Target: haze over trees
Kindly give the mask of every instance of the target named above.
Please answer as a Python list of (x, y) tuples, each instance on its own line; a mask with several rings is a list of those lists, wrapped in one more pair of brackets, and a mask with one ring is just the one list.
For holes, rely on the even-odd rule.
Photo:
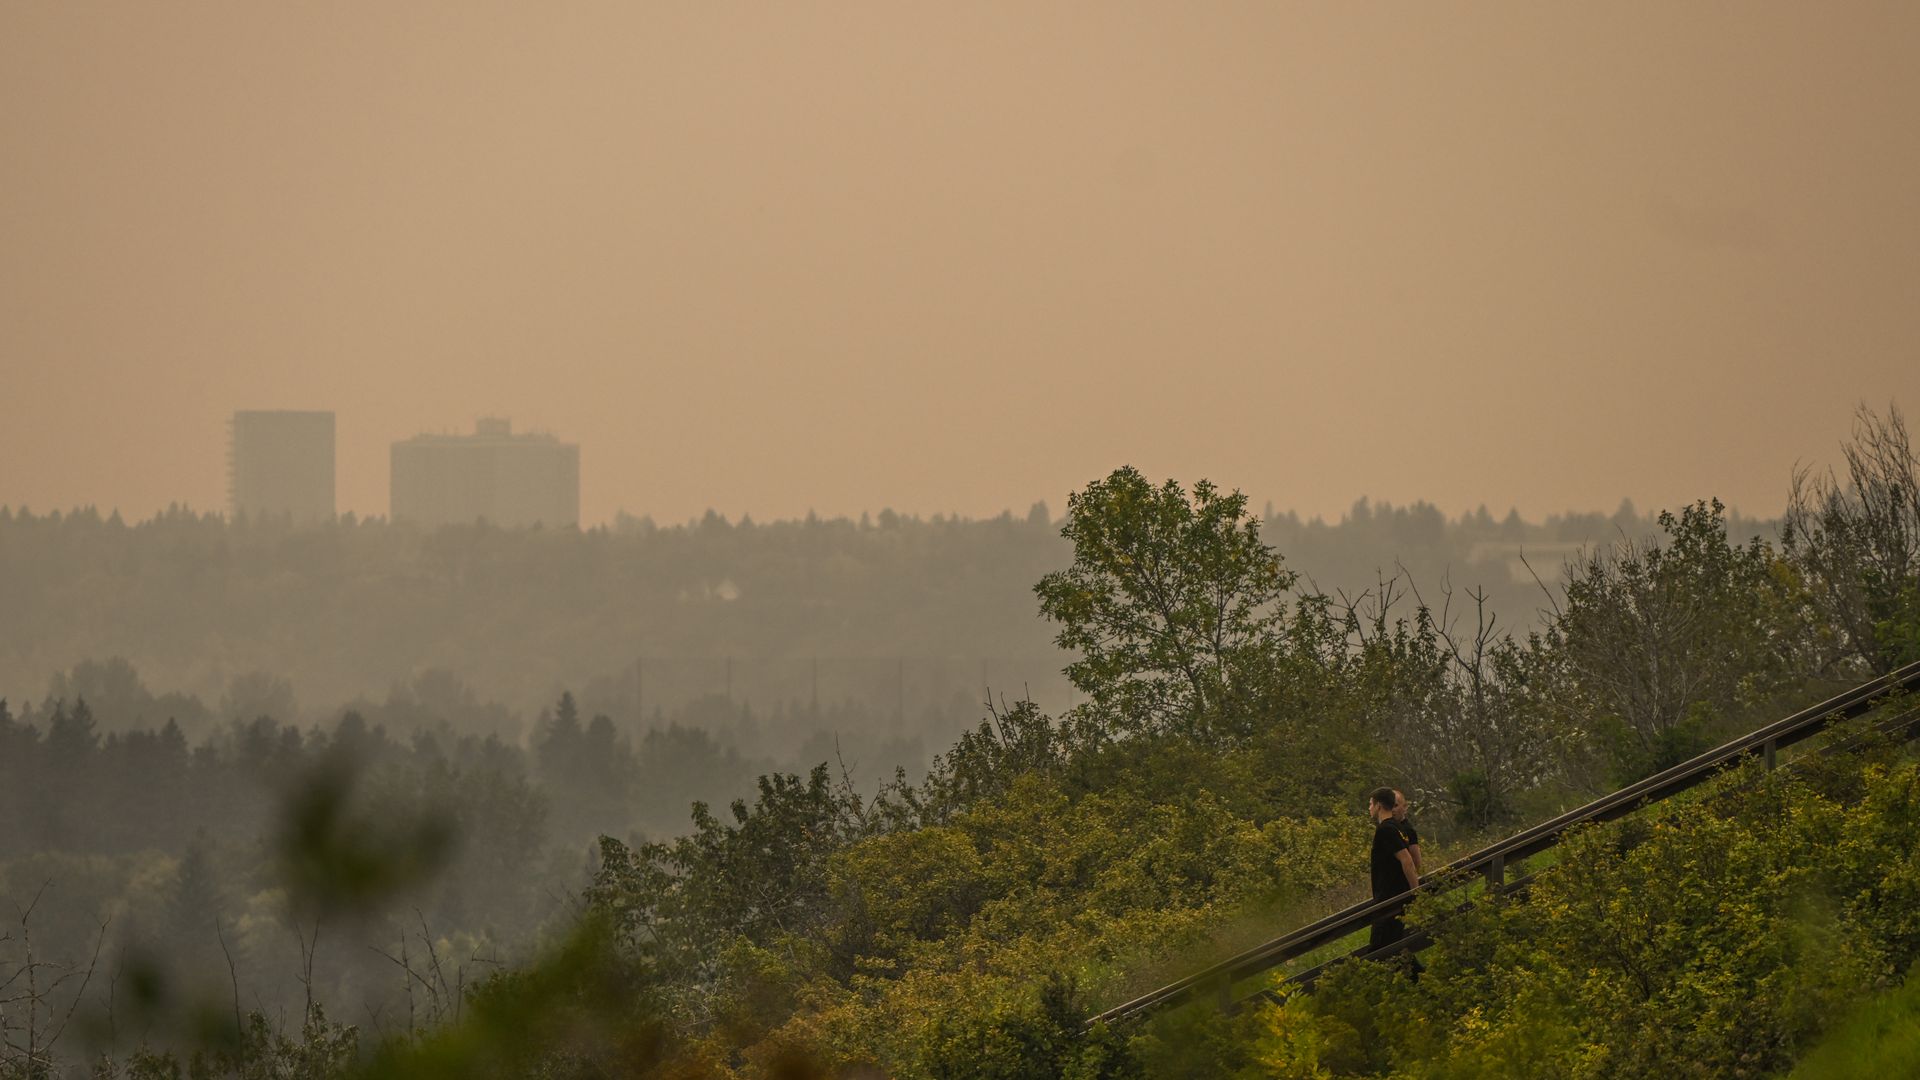
[[(920, 772), (899, 771), (877, 788), (825, 753), (797, 768), (760, 769), (697, 726), (631, 731), (564, 689), (549, 698), (526, 740), (434, 723), (433, 701), (479, 720), (512, 715), (439, 676), (388, 696), (394, 727), (349, 710), (322, 724), (208, 717), (209, 734), (190, 738), (176, 725), (112, 721), (81, 696), (0, 712), (0, 890), (21, 912), (0, 945), (0, 986), (31, 984), (0, 1067), (35, 1076), (62, 1014), (85, 1019), (56, 1044), (111, 1075), (164, 1076), (199, 1053), (203, 1075), (821, 1075), (869, 1068), (900, 1076), (1178, 1076), (1196, 1056), (1250, 1075), (1667, 1075), (1678, 1061), (1712, 1074), (1779, 1071), (1868, 991), (1897, 981), (1920, 956), (1913, 918), (1920, 880), (1907, 838), (1920, 816), (1920, 777), (1903, 747), (1875, 745), (1794, 780), (1722, 790), (1572, 842), (1569, 867), (1527, 901), (1487, 903), (1448, 933), (1418, 989), (1356, 964), (1314, 997), (1228, 1019), (1193, 1014), (1138, 1031), (1078, 1031), (1088, 1012), (1337, 903), (1360, 874), (1355, 809), (1384, 776), (1412, 795), (1436, 855), (1638, 777), (1870, 674), (1920, 659), (1920, 590), (1911, 556), (1913, 454), (1860, 449), (1907, 445), (1900, 415), (1863, 412), (1853, 440), (1862, 472), (1797, 499), (1787, 535), (1747, 537), (1711, 498), (1658, 515), (1655, 530), (1567, 563), (1539, 621), (1504, 623), (1486, 591), (1407, 575), (1333, 593), (1314, 588), (1240, 494), (1117, 470), (1069, 500), (1062, 556), (1022, 583), (1069, 662), (1071, 705), (996, 700)], [(759, 773), (731, 802), (698, 802), (679, 829), (637, 830), (635, 808), (713, 767)], [(232, 683), (226, 708), (296, 707), (292, 683), (270, 676)], [(160, 700), (111, 663), (89, 673), (141, 710)], [(921, 523), (921, 541), (974, 526)], [(986, 523), (1008, 544), (1028, 524)]]
[[(230, 523), (180, 508), (136, 525), (86, 509), (59, 514), (0, 507), (0, 690), (16, 701), (88, 696), (108, 728), (177, 721), (192, 740), (234, 720), (318, 721), (384, 701), (403, 713), (409, 698), (462, 732), (524, 739), (540, 710), (570, 688), (588, 714), (605, 713), (632, 735), (661, 715), (710, 711), (710, 699), (750, 706), (761, 720), (778, 708), (860, 709), (898, 738), (927, 735), (930, 752), (972, 721), (986, 686), (1063, 710), (1074, 703), (1062, 670), (1071, 659), (1034, 615), (1030, 585), (1068, 560), (1072, 547), (1042, 504), (1024, 516), (975, 521), (882, 514), (857, 521), (730, 522), (716, 515), (666, 528), (636, 518), (585, 532), (456, 527), (426, 532), (373, 520), (300, 528), (269, 522)], [(1551, 582), (1563, 561), (1584, 546), (1650, 534), (1656, 522), (1624, 505), (1617, 514), (1569, 514), (1536, 524), (1479, 510), (1451, 520), (1429, 504), (1395, 507), (1361, 500), (1336, 524), (1267, 512), (1260, 527), (1304, 593), (1356, 594), (1402, 569), (1425, 587), (1482, 588), (1506, 626), (1534, 626), (1547, 599), (1526, 565)], [(1770, 522), (1728, 517), (1735, 538), (1773, 534)], [(761, 733), (771, 739), (797, 729), (790, 723)]]

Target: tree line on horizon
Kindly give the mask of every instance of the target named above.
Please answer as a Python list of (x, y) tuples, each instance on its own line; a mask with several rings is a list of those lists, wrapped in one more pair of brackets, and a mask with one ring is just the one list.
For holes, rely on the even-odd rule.
[[(16, 704), (88, 696), (107, 726), (178, 722), (189, 739), (264, 713), (286, 723), (318, 723), (431, 683), (432, 708), (465, 731), (525, 739), (537, 712), (570, 688), (590, 712), (605, 712), (631, 735), (714, 694), (768, 713), (837, 708), (865, 714), (864, 730), (938, 747), (970, 724), (986, 692), (1070, 707), (1075, 690), (1059, 673), (1068, 661), (1032, 608), (1027, 586), (1070, 554), (1055, 518), (1039, 503), (1028, 514), (975, 521), (895, 515), (753, 524), (716, 515), (666, 528), (636, 518), (585, 531), (454, 527), (429, 532), (350, 518), (317, 527), (227, 520), (177, 509), (133, 525), (90, 509), (40, 514), (0, 506), (0, 693)], [(1268, 512), (1262, 528), (1310, 590), (1358, 595), (1388, 576), (1482, 591), (1487, 607), (1511, 627), (1537, 626), (1562, 563), (1580, 548), (1655, 535), (1658, 518), (1624, 505), (1612, 514), (1564, 514), (1536, 524), (1479, 510), (1450, 519), (1428, 503), (1399, 507), (1361, 500), (1337, 523)], [(1775, 522), (1728, 517), (1729, 532), (1742, 539), (1774, 532)]]

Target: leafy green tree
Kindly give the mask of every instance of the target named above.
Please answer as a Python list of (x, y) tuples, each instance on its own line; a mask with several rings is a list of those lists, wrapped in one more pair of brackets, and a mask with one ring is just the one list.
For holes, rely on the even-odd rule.
[(703, 804), (693, 806), (693, 832), (670, 843), (649, 843), (634, 847), (604, 835), (600, 840), (600, 864), (587, 895), (590, 910), (608, 919), (620, 942), (668, 982), (685, 990), (678, 1004), (683, 1019), (696, 1024), (709, 1019), (726, 974), (726, 955), (738, 944), (760, 947), (817, 936), (829, 920), (829, 858), (861, 828), (859, 798), (833, 783), (824, 763), (807, 775), (777, 774), (761, 777), (756, 801), (736, 800), (730, 807), (732, 822), (722, 821)]
[(960, 1007), (940, 1016), (929, 1035), (920, 1064), (929, 1080), (1118, 1080), (1139, 1075), (1130, 1058), (1104, 1030), (1087, 1039), (1079, 1031), (1085, 1012), (1068, 980), (1052, 972), (1036, 988), (969, 1007)]
[(1288, 652), (1284, 599), (1297, 578), (1260, 539), (1260, 521), (1248, 513), (1243, 493), (1224, 493), (1203, 479), (1188, 492), (1172, 479), (1157, 488), (1129, 466), (1071, 496), (1062, 535), (1074, 544), (1074, 562), (1068, 569), (1047, 574), (1035, 587), (1043, 616), (1060, 624), (1056, 643), (1079, 656), (1066, 669), (1070, 679), (1088, 698), (1075, 717), (1096, 735), (1168, 732), (1212, 738), (1242, 732), (1250, 725), (1245, 691)]
[[(1451, 585), (1443, 585), (1441, 609), (1434, 611), (1414, 589), (1390, 578), (1348, 606), (1345, 618), (1356, 652), (1354, 677), (1365, 704), (1364, 713), (1408, 787), (1422, 802), (1450, 805), (1458, 822), (1476, 830), (1514, 819), (1518, 797), (1556, 774), (1556, 743), (1565, 732), (1539, 693), (1552, 657), (1531, 640), (1517, 640), (1500, 625), (1478, 590), (1468, 594), (1468, 615), (1456, 615)], [(1396, 616), (1392, 609), (1406, 594), (1408, 588), (1417, 605), (1409, 615)]]
[(1020, 775), (1052, 773), (1063, 766), (1071, 750), (1065, 732), (1032, 701), (1021, 701), (1003, 709), (989, 705), (989, 716), (972, 731), (962, 731), (950, 751), (936, 756), (925, 780), (916, 790), (900, 783), (880, 800), (882, 810), (888, 809), (888, 795), (900, 794), (906, 804), (906, 820), (923, 825), (938, 824), (983, 801), (1003, 796)]
[(1892, 406), (1884, 417), (1863, 406), (1856, 413), (1853, 439), (1842, 447), (1847, 473), (1844, 485), (1830, 472), (1822, 476), (1805, 469), (1795, 474), (1782, 532), (1785, 554), (1804, 572), (1824, 622), (1836, 632), (1839, 654), (1866, 669), (1881, 674), (1920, 658), (1920, 467), (1901, 412)]
[(1616, 782), (1627, 782), (1689, 758), (1770, 703), (1794, 683), (1806, 636), (1797, 589), (1768, 544), (1757, 538), (1742, 546), (1728, 540), (1722, 504), (1716, 499), (1659, 515), (1665, 543), (1632, 541), (1592, 551), (1571, 568), (1564, 609), (1544, 636), (1543, 645), (1556, 651), (1570, 697), (1562, 703), (1588, 719), (1606, 747)]

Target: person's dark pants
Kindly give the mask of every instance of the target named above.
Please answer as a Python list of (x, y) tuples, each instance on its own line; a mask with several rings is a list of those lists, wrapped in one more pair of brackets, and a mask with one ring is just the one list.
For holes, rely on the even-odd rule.
[[(1407, 935), (1402, 918), (1396, 916), (1379, 920), (1371, 925), (1368, 952), (1398, 942)], [(1424, 967), (1410, 949), (1387, 959), (1391, 962), (1403, 963), (1407, 966), (1412, 978), (1417, 980)]]
[(1405, 935), (1404, 923), (1400, 917), (1396, 916), (1378, 920), (1372, 924), (1368, 946), (1370, 951), (1402, 940)]

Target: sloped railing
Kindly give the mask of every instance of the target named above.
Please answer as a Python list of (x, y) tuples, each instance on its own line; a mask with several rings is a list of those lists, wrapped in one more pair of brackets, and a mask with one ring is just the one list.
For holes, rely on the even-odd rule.
[[(1417, 889), (1381, 901), (1362, 901), (1092, 1017), (1087, 1025), (1135, 1020), (1208, 994), (1216, 997), (1224, 1007), (1232, 1007), (1234, 985), (1401, 913), (1414, 898), (1453, 889), (1473, 875), (1483, 875), (1489, 889), (1509, 889), (1521, 883), (1506, 881), (1506, 868), (1556, 845), (1565, 831), (1577, 825), (1610, 821), (1706, 781), (1727, 767), (1757, 755), (1773, 769), (1777, 752), (1817, 735), (1834, 724), (1858, 718), (1879, 706), (1888, 696), (1920, 689), (1919, 661), (1865, 683), (1674, 766), (1456, 860), (1425, 877)], [(1363, 950), (1329, 963), (1357, 956), (1374, 960), (1430, 943), (1424, 931), (1414, 930), (1400, 941), (1370, 952)], [(1909, 734), (1920, 724), (1920, 711), (1906, 713), (1893, 724)], [(1289, 982), (1309, 985), (1329, 964), (1290, 976)]]

